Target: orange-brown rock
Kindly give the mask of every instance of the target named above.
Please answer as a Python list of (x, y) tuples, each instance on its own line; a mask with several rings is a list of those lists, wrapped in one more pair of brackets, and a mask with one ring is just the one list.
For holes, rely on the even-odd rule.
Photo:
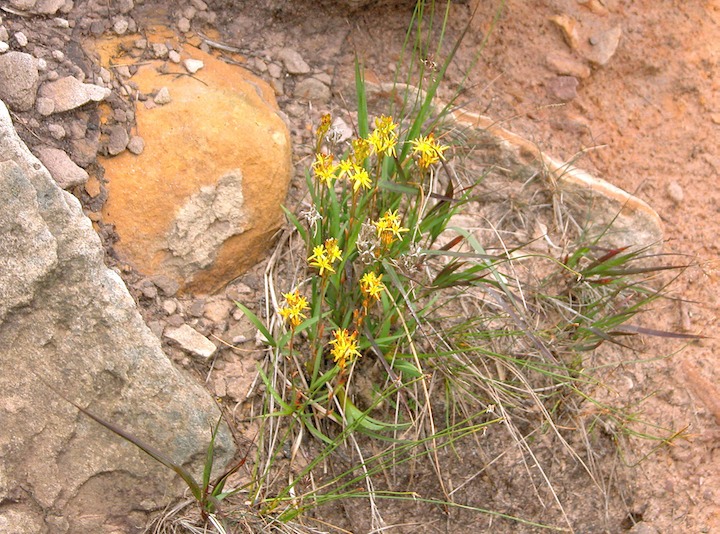
[(103, 211), (104, 222), (114, 224), (119, 237), (116, 250), (122, 258), (146, 275), (164, 274), (176, 280), (184, 291), (207, 293), (217, 291), (260, 259), (282, 220), (281, 206), (285, 198), (291, 174), (290, 142), (288, 130), (280, 117), (274, 95), (269, 86), (248, 72), (193, 49), (189, 56), (204, 61), (204, 68), (191, 77), (179, 66), (172, 66), (180, 75), (161, 75), (157, 70), (159, 63), (142, 66), (132, 79), (143, 94), (154, 94), (163, 87), (168, 87), (170, 103), (154, 107), (138, 102), (136, 112), (137, 132), (145, 141), (144, 151), (138, 156), (126, 151), (116, 157), (102, 160), (106, 172), (108, 199)]

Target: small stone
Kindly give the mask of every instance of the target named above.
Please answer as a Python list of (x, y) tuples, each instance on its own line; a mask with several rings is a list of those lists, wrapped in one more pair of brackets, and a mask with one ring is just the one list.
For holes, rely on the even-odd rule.
[(110, 127), (109, 132), (109, 138), (107, 146), (108, 153), (113, 156), (119, 154), (125, 150), (129, 141), (129, 136), (125, 127), (121, 125), (115, 125)]
[(185, 320), (184, 319), (181, 315), (177, 314), (174, 314), (167, 318), (168, 327), (169, 326), (177, 328), (185, 324)]
[(103, 100), (111, 95), (111, 90), (94, 84), (85, 84), (70, 75), (52, 82), (47, 82), (42, 85), (39, 90), (39, 96), (52, 99), (55, 107), (54, 112), (57, 113), (68, 111), (81, 106), (91, 101), (98, 102)]
[(225, 293), (226, 298), (233, 302), (238, 301), (242, 302), (246, 300), (248, 296), (252, 295), (253, 290), (248, 286), (241, 282), (239, 282), (234, 284), (226, 286)]
[(206, 303), (204, 307), (203, 314), (204, 316), (214, 323), (219, 323), (227, 319), (231, 311), (234, 307), (232, 303), (226, 300), (213, 300)]
[(165, 328), (164, 337), (173, 341), (178, 344), (181, 348), (187, 352), (205, 359), (211, 358), (218, 348), (207, 338), (186, 324), (176, 328)]
[(168, 299), (164, 301), (163, 300), (162, 307), (163, 309), (167, 315), (172, 315), (177, 311), (178, 305), (176, 300), (172, 299)]
[[(97, 197), (103, 192), (103, 188), (99, 180), (94, 176), (90, 176), (89, 180), (84, 184), (84, 189), (89, 196), (93, 199)], [(96, 215), (100, 218), (101, 214)], [(93, 220), (89, 214), (88, 217)]]
[(188, 20), (192, 20), (197, 12), (196, 8), (192, 6), (188, 6), (183, 12), (183, 16)]
[(331, 96), (330, 88), (321, 81), (315, 78), (307, 78), (296, 85), (294, 93), (294, 97), (298, 99), (321, 103), (329, 100)]
[(186, 69), (189, 73), (194, 74), (204, 67), (204, 63), (202, 60), (192, 59), (186, 59), (183, 63)]
[(181, 59), (180, 55), (177, 51), (173, 50), (172, 50), (168, 52), (168, 57), (170, 61), (176, 64), (180, 63)]
[(39, 74), (35, 58), (28, 54), (20, 52), (8, 52), (0, 57), (0, 97), (13, 111), (28, 111), (33, 108), (37, 93), (39, 81)]
[(114, 67), (115, 72), (120, 76), (127, 79), (131, 77), (131, 73), (128, 65), (120, 65), (116, 67)]
[(158, 296), (158, 291), (157, 287), (152, 284), (147, 284), (140, 289), (144, 297), (148, 299), (153, 300)]
[(9, 45), (7, 42), (1, 41), (0, 42), (0, 54), (7, 52), (9, 49)]
[(615, 53), (622, 35), (622, 29), (619, 25), (605, 31), (598, 35), (594, 35), (589, 39), (593, 48), (584, 54), (587, 59), (592, 62), (601, 66), (606, 65)]
[(48, 98), (42, 97), (38, 97), (36, 102), (35, 107), (38, 113), (43, 116), (48, 116), (52, 114), (55, 109), (55, 105), (53, 100)]
[(168, 47), (163, 43), (152, 43), (151, 45), (154, 57), (159, 59), (163, 59), (167, 58), (169, 51)]
[(51, 54), (52, 57), (59, 62), (60, 62), (64, 61), (65, 57), (64, 53), (60, 50), (53, 50)]
[(66, 4), (66, 0), (38, 0), (35, 4), (34, 8), (34, 12), (41, 15), (53, 15), (59, 10)]
[(136, 49), (143, 50), (146, 48), (148, 43), (146, 38), (140, 38), (136, 40), (135, 40), (133, 44), (133, 45)]
[(54, 139), (59, 140), (65, 138), (66, 132), (63, 126), (59, 124), (51, 124), (47, 127), (49, 132)]
[(7, 41), (9, 38), (9, 33), (6, 27), (1, 25), (0, 26), (0, 41)]
[(185, 33), (189, 32), (191, 28), (191, 23), (189, 19), (185, 17), (181, 17), (178, 22), (178, 28), (180, 32)]
[(551, 69), (557, 74), (564, 75), (573, 76), (577, 78), (584, 79), (588, 78), (591, 74), (591, 69), (584, 63), (568, 55), (562, 53), (552, 52), (546, 55), (546, 62)]
[(667, 192), (668, 196), (674, 204), (679, 205), (683, 203), (684, 197), (684, 192), (682, 186), (678, 182), (674, 180), (668, 184), (667, 188)]
[(157, 275), (150, 278), (153, 284), (161, 290), (165, 295), (169, 297), (173, 296), (177, 293), (179, 289), (179, 285), (176, 281), (169, 277), (165, 275)]
[(59, 74), (57, 71), (53, 70), (47, 73), (46, 78), (47, 81), (54, 81), (58, 79), (59, 79)]
[(120, 18), (114, 23), (113, 27), (113, 31), (118, 35), (124, 35), (128, 31), (129, 25), (128, 21), (124, 18)]
[(205, 301), (204, 299), (195, 299), (192, 303), (187, 310), (188, 315), (192, 317), (199, 318), (203, 316)]
[(267, 70), (271, 77), (278, 79), (282, 76), (282, 69), (278, 64), (274, 63), (269, 63), (271, 64), (267, 65)]
[(291, 74), (306, 74), (310, 72), (310, 68), (299, 53), (293, 49), (287, 48), (283, 48), (278, 52), (278, 57), (283, 63), (287, 71)]
[(59, 187), (66, 190), (85, 183), (89, 177), (88, 173), (83, 169), (74, 163), (64, 151), (50, 147), (45, 147), (37, 150), (37, 156), (50, 173), (53, 178)]
[(255, 68), (258, 72), (263, 73), (267, 71), (268, 69), (267, 63), (262, 59), (260, 58), (254, 58), (254, 62)]
[(63, 29), (67, 29), (70, 27), (70, 23), (67, 19), (58, 17), (53, 19), (53, 22), (56, 27)]
[(565, 14), (562, 14), (551, 17), (550, 20), (554, 23), (561, 29), (564, 39), (570, 48), (574, 50), (578, 49), (580, 40), (578, 32), (578, 25), (575, 19)]
[(47, 69), (47, 61), (43, 58), (37, 58), (37, 67), (38, 71), (43, 72)]
[(134, 7), (134, 0), (117, 0), (115, 3), (117, 8), (120, 13), (125, 14), (129, 13)]
[(153, 99), (154, 103), (158, 105), (165, 105), (171, 102), (171, 99), (169, 91), (167, 87), (162, 87), (156, 94)]
[(579, 84), (578, 79), (572, 76), (558, 76), (546, 82), (546, 88), (550, 97), (565, 102), (571, 101), (577, 97), (577, 89)]
[(85, 138), (73, 140), (71, 144), (71, 152), (70, 154), (73, 161), (82, 167), (87, 167), (95, 161), (99, 147), (99, 141), (95, 139)]
[(132, 154), (136, 155), (140, 155), (144, 151), (145, 143), (143, 138), (139, 136), (132, 136), (128, 143), (127, 148)]
[(191, 0), (191, 2), (192, 6), (196, 8), (197, 10), (202, 11), (207, 10), (207, 5), (205, 1), (203, 0)]
[(13, 35), (17, 43), (20, 47), (26, 47), (28, 43), (28, 39), (26, 35), (22, 32), (17, 32)]
[(105, 22), (102, 20), (96, 20), (91, 23), (90, 28), (90, 32), (95, 36), (99, 36), (103, 34), (105, 30)]

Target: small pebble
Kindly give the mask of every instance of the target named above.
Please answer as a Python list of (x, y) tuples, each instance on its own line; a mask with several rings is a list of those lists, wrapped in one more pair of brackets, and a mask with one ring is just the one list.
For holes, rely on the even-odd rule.
[(156, 58), (163, 59), (168, 56), (169, 50), (167, 46), (163, 43), (152, 43), (151, 47), (152, 47), (153, 54)]
[(178, 306), (176, 301), (172, 299), (168, 299), (163, 302), (162, 307), (165, 312), (169, 315), (173, 315), (177, 310)]
[(124, 18), (120, 18), (114, 23), (113, 27), (113, 31), (118, 35), (124, 35), (128, 31), (129, 25), (129, 21)]
[(59, 18), (53, 18), (53, 22), (57, 28), (66, 29), (70, 27), (69, 21), (66, 19), (57, 17)]
[(177, 51), (173, 50), (168, 53), (168, 57), (170, 61), (176, 64), (180, 63), (181, 59), (180, 55)]
[(202, 60), (192, 59), (187, 59), (183, 62), (186, 69), (189, 73), (194, 74), (204, 67), (204, 64)]
[(162, 87), (156, 94), (153, 99), (156, 105), (164, 105), (170, 103), (171, 99), (169, 91), (167, 87)]
[(54, 139), (59, 140), (63, 139), (66, 135), (66, 132), (63, 126), (59, 124), (51, 124), (47, 127), (49, 132)]
[(205, 300), (201, 299), (195, 299), (192, 303), (187, 310), (188, 314), (193, 317), (199, 318), (203, 316), (205, 303)]
[(170, 316), (167, 320), (168, 325), (174, 327), (179, 327), (185, 323), (184, 319), (181, 315), (177, 314), (175, 314)]
[(139, 136), (132, 136), (128, 143), (127, 148), (132, 154), (139, 155), (144, 151), (145, 143), (143, 138)]
[(667, 193), (669, 197), (674, 204), (679, 205), (683, 203), (684, 197), (684, 192), (682, 187), (677, 181), (673, 181), (668, 184), (667, 189)]
[(158, 292), (157, 288), (153, 285), (147, 285), (141, 289), (143, 296), (144, 296), (149, 299), (154, 299), (158, 296)]
[(16, 41), (20, 47), (26, 47), (28, 43), (28, 39), (26, 35), (22, 32), (17, 32), (13, 35)]
[(53, 50), (51, 54), (54, 59), (60, 62), (64, 61), (65, 58), (65, 54), (60, 50)]
[(181, 17), (178, 22), (178, 28), (182, 33), (186, 33), (190, 31), (191, 27), (191, 25), (190, 20), (185, 17)]
[(282, 76), (282, 69), (278, 64), (274, 63), (269, 63), (271, 64), (267, 65), (267, 70), (271, 77), (278, 79)]
[(35, 106), (38, 113), (43, 116), (49, 116), (54, 112), (55, 108), (55, 104), (53, 100), (49, 98), (43, 97), (38, 97), (35, 102)]
[(9, 44), (3, 41), (0, 41), (0, 53), (3, 53), (9, 50)]

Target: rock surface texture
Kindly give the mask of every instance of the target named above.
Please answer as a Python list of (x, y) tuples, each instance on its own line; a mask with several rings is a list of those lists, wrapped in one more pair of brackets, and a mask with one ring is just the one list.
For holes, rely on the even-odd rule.
[[(58, 188), (49, 173), (18, 138), (5, 105), (0, 103), (0, 324), (0, 403), (2, 428), (0, 444), (0, 532), (71, 533), (142, 531), (149, 511), (164, 506), (171, 497), (182, 495), (182, 485), (174, 473), (76, 410), (60, 394), (125, 429), (185, 466), (202, 457), (209, 438), (208, 431), (219, 415), (208, 393), (176, 370), (161, 350), (160, 343), (145, 325), (119, 275), (104, 266), (101, 243), (74, 197)], [(227, 461), (235, 448), (226, 429), (219, 436), (219, 465)], [(191, 468), (199, 475), (202, 467), (196, 463)]]
[(192, 76), (161, 77), (154, 64), (141, 67), (132, 79), (143, 93), (151, 94), (166, 86), (171, 98), (164, 106), (137, 105), (137, 124), (146, 145), (140, 156), (125, 152), (114, 158), (104, 160), (109, 196), (103, 212), (103, 219), (114, 225), (120, 238), (115, 250), (141, 272), (149, 276), (163, 274), (175, 279), (183, 290), (204, 293), (217, 291), (259, 260), (282, 221), (281, 205), (284, 201), (291, 174), (290, 143), (288, 129), (279, 115), (274, 96), (269, 86), (243, 69), (222, 62), (207, 54), (193, 50), (194, 59), (203, 61), (204, 68)]

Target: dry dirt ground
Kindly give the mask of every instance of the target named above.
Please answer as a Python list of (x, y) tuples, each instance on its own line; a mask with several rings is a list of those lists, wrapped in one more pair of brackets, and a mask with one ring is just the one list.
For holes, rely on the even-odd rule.
[[(712, 532), (720, 530), (720, 373), (714, 328), (717, 324), (719, 194), (715, 186), (720, 176), (720, 4), (719, 0), (685, 2), (666, 0), (508, 0), (494, 25), (501, 1), (481, 1), (462, 47), (447, 74), (443, 98), (462, 85), (459, 102), (470, 110), (492, 116), (507, 128), (535, 142), (543, 151), (576, 164), (649, 202), (665, 223), (665, 251), (684, 255), (678, 261), (691, 265), (671, 288), (674, 297), (643, 319), (645, 327), (703, 334), (709, 338), (684, 346), (674, 341), (649, 339), (641, 357), (670, 356), (650, 363), (622, 368), (634, 399), (646, 396), (641, 416), (667, 429), (687, 429), (684, 438), (659, 447), (637, 467), (626, 469), (652, 448), (645, 442), (627, 441), (620, 456), (609, 441), (598, 445), (597, 461), (613, 463), (605, 478), (606, 498), (565, 460), (557, 460), (554, 481), (576, 532), (616, 532), (633, 528), (635, 532)], [(258, 66), (282, 46), (292, 48), (331, 79), (332, 99), (319, 108), (293, 98), (293, 79), (277, 85), (279, 103), (291, 121), (298, 169), (307, 164), (312, 128), (321, 112), (342, 110), (352, 98), (354, 52), (365, 61), (368, 79), (391, 82), (414, 2), (377, 2), (353, 12), (332, 2), (265, 0), (208, 0), (208, 8), (217, 15), (213, 22), (193, 26), (242, 51), (247, 67), (268, 78)], [(464, 495), (477, 506), (548, 520), (564, 527), (562, 515), (555, 510), (548, 494), (537, 495), (525, 480), (514, 481), (497, 468), (478, 478), (478, 488)], [(406, 524), (396, 532), (531, 531), (535, 529), (469, 514), (391, 503), (382, 504), (387, 524)], [(557, 53), (571, 58), (572, 65), (590, 65), (581, 58), (589, 39), (600, 43), (618, 26), (621, 30), (617, 48), (606, 63), (577, 71), (574, 81), (564, 78), (548, 56)], [(132, 15), (141, 29), (163, 20), (174, 25), (187, 5), (151, 0), (137, 1)], [(356, 533), (369, 530), (364, 510), (347, 506), (323, 514), (326, 519)], [(460, 35), (476, 3), (459, 1), (451, 4), (447, 43)], [(484, 464), (483, 454), (470, 449), (463, 451), (468, 463), (454, 466), (450, 475), (460, 477)], [(580, 42), (569, 42), (559, 25), (550, 20), (561, 14), (577, 21)], [(415, 487), (432, 487), (433, 475), (416, 474)], [(120, 2), (107, 2), (105, 17), (112, 19)], [(80, 18), (87, 2), (77, 1), (73, 15)], [(442, 62), (450, 47), (445, 45), (432, 61)], [(247, 285), (258, 284), (257, 271), (246, 278)], [(543, 450), (552, 465), (552, 444)], [(293, 187), (291, 200), (301, 194)]]

